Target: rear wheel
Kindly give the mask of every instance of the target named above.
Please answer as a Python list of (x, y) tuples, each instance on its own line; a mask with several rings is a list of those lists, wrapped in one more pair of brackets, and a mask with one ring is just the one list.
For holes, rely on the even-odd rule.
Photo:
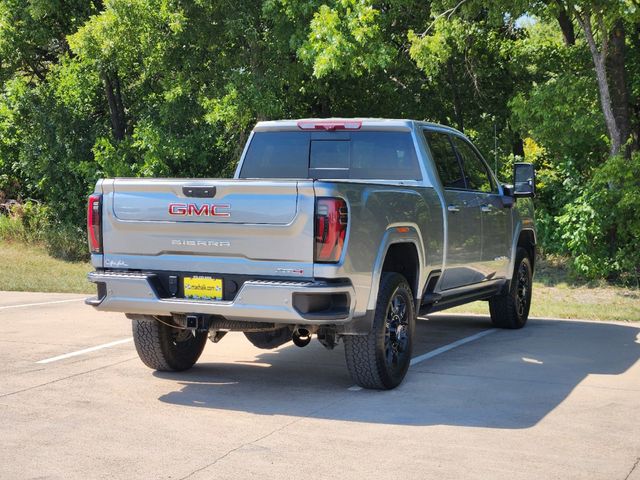
[(154, 317), (145, 315), (127, 315), (132, 321), (132, 329), (135, 346), (140, 359), (150, 368), (161, 371), (180, 371), (188, 369), (194, 365), (203, 351), (207, 338), (207, 332), (194, 332), (190, 330), (176, 328), (169, 326), (170, 318), (164, 324)]
[(397, 273), (389, 272), (382, 275), (372, 329), (366, 336), (344, 336), (346, 363), (353, 380), (361, 387), (375, 389), (392, 389), (399, 385), (405, 377), (410, 364), (415, 323), (415, 309), (411, 289), (405, 278)]
[(495, 296), (489, 300), (490, 314), (493, 325), (499, 328), (512, 329), (518, 329), (524, 327), (528, 319), (531, 301), (532, 291), (532, 270), (531, 263), (526, 250), (522, 248), (517, 249), (514, 271), (509, 290), (506, 294)]

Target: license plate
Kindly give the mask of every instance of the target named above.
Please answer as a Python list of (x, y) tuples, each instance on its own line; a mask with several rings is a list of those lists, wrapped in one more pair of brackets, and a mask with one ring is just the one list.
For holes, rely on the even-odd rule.
[(184, 277), (184, 297), (188, 299), (205, 300), (222, 300), (223, 296), (223, 284), (222, 279), (209, 277), (198, 276), (196, 277)]

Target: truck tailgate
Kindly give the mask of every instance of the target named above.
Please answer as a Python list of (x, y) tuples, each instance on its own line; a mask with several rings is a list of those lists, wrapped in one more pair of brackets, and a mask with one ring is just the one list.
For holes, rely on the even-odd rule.
[(251, 180), (117, 179), (102, 182), (104, 216), (103, 220), (104, 268), (227, 273), (311, 277), (313, 261), (313, 236), (314, 194), (312, 181), (279, 180), (275, 181)]

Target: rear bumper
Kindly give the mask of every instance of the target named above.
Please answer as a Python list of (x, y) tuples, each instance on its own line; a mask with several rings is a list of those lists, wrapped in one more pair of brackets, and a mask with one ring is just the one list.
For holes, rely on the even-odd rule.
[(230, 320), (302, 325), (345, 325), (352, 321), (355, 308), (355, 291), (350, 283), (298, 282), (255, 280), (245, 282), (232, 301), (201, 301), (179, 298), (160, 298), (150, 279), (152, 274), (119, 272), (93, 272), (88, 275), (89, 281), (98, 284), (98, 296), (86, 299), (86, 303), (101, 311), (107, 311), (151, 315), (196, 314), (220, 316)]

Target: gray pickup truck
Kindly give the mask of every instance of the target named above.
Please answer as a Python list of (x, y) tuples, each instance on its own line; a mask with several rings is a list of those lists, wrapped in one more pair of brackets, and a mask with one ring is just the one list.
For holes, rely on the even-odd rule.
[(97, 295), (86, 301), (98, 310), (124, 312), (131, 319), (135, 344), (141, 360), (152, 369), (176, 371), (191, 368), (201, 354), (208, 337), (216, 344), (228, 331), (241, 331), (257, 348), (275, 348), (289, 341), (304, 347), (314, 335), (330, 350), (343, 340), (347, 367), (355, 382), (366, 388), (390, 389), (402, 382), (410, 363), (416, 316), (479, 300), (488, 300), (493, 324), (501, 328), (522, 328), (529, 314), (536, 245), (532, 200), (536, 189), (533, 166), (523, 163), (514, 165), (514, 185), (501, 185), (476, 148), (463, 134), (449, 127), (411, 120), (359, 119), (310, 119), (258, 122), (248, 140), (233, 179), (102, 179), (88, 202), (88, 234), (94, 272), (88, 278), (97, 285)]

